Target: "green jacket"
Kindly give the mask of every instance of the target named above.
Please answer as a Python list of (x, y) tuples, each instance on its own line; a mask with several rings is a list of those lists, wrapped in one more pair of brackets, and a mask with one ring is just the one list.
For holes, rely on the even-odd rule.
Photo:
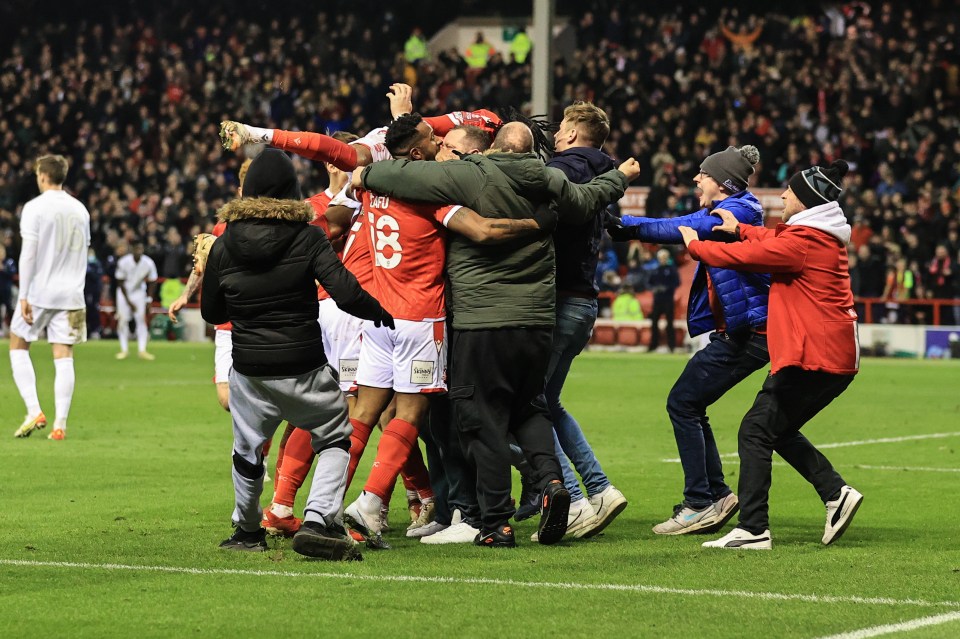
[[(483, 217), (520, 219), (531, 217), (539, 204), (556, 202), (561, 222), (583, 223), (605, 205), (621, 198), (627, 186), (626, 176), (615, 169), (584, 185), (572, 184), (559, 169), (548, 168), (535, 154), (496, 153), (487, 156), (469, 155), (458, 161), (437, 162), (398, 160), (377, 162), (363, 171), (363, 187), (375, 192), (405, 200), (439, 204), (458, 204), (471, 208)], [(451, 289), (450, 306), (454, 329), (465, 330), (510, 327), (553, 327), (555, 323), (555, 260), (552, 238), (549, 234), (520, 241), (493, 245), (478, 245), (453, 233), (448, 244), (447, 269)]]

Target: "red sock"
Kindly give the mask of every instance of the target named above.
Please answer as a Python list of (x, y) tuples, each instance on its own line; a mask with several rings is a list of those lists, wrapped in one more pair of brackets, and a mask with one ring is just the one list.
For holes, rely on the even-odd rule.
[(433, 498), (434, 494), (430, 484), (428, 471), (419, 446), (415, 442), (406, 460), (400, 471), (403, 482), (406, 489), (416, 491), (420, 499)]
[(364, 490), (385, 499), (390, 489), (395, 482), (412, 449), (417, 446), (418, 429), (415, 425), (400, 419), (394, 418), (387, 426), (382, 435), (374, 464)]
[(274, 503), (293, 507), (297, 492), (304, 482), (310, 471), (315, 455), (312, 446), (311, 436), (308, 431), (296, 428), (287, 440), (282, 465), (276, 474), (275, 483)]
[(275, 468), (275, 474), (277, 474), (282, 464), (286, 444), (292, 433), (297, 430), (295, 427), (288, 423), (279, 443)]
[(347, 486), (349, 487), (351, 483), (360, 459), (363, 453), (372, 431), (372, 427), (357, 420), (351, 418), (350, 421), (353, 428), (353, 432), (350, 438), (351, 442), (349, 466), (348, 467)]
[(295, 153), (312, 160), (330, 163), (344, 171), (351, 171), (357, 167), (357, 157), (356, 150), (349, 145), (326, 135), (312, 132), (295, 132), (273, 129), (273, 135), (272, 146)]
[(262, 458), (266, 459), (272, 446), (272, 439), (267, 439), (263, 446), (262, 451)]

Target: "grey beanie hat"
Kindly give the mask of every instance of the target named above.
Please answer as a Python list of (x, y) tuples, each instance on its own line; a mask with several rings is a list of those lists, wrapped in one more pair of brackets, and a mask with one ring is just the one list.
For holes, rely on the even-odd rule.
[(711, 177), (727, 191), (731, 194), (746, 190), (749, 176), (754, 173), (754, 165), (759, 162), (759, 152), (754, 146), (746, 145), (738, 149), (732, 145), (723, 151), (708, 156), (701, 164), (701, 171)]

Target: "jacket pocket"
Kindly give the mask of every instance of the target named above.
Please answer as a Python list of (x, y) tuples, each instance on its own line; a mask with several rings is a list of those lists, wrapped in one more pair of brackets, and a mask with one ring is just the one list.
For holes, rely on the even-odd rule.
[(854, 320), (830, 320), (821, 322), (821, 355), (822, 361), (813, 363), (822, 365), (835, 369), (853, 370), (858, 368), (859, 353), (858, 326)]

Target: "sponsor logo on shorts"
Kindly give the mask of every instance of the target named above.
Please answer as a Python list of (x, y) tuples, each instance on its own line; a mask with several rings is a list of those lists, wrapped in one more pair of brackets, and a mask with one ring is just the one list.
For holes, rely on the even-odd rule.
[(413, 384), (429, 384), (433, 382), (436, 363), (432, 361), (417, 360), (413, 360), (411, 367), (411, 377), (410, 382)]
[(358, 359), (339, 359), (339, 376), (341, 382), (355, 382), (358, 364)]

